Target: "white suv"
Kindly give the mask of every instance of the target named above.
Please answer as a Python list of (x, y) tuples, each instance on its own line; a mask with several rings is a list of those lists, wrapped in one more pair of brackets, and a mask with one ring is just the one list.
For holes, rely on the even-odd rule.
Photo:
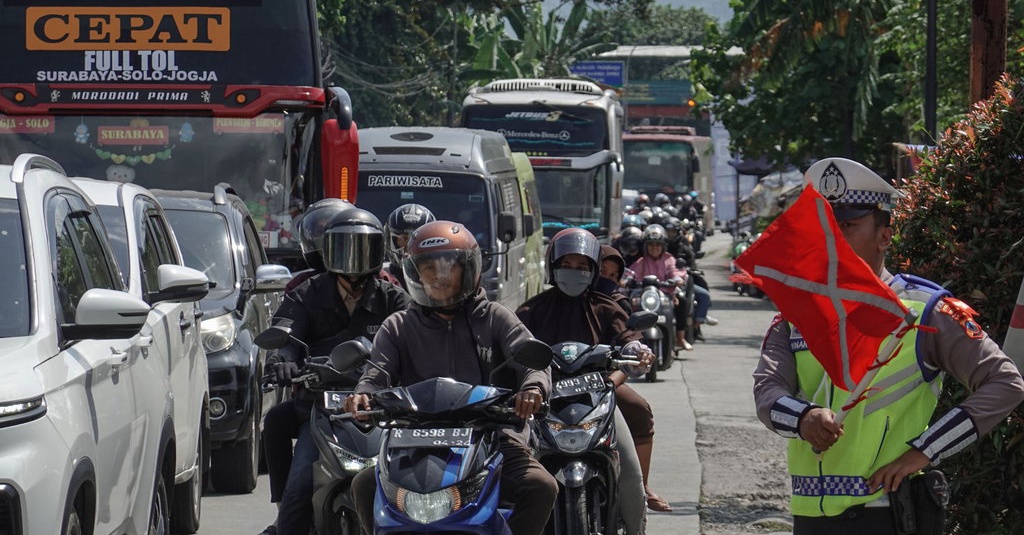
[[(126, 293), (103, 225), (91, 200), (66, 176), (60, 165), (40, 155), (21, 155), (12, 166), (0, 166), (0, 363), (0, 533), (51, 534), (111, 533), (159, 533), (167, 530), (169, 522), (168, 482), (175, 478), (172, 419), (149, 406), (150, 399), (161, 398), (166, 409), (171, 403), (167, 357), (155, 355), (154, 321), (165, 315), (160, 307)], [(156, 279), (165, 300), (195, 301), (205, 294), (208, 282), (201, 273), (179, 266), (158, 266)]]
[(166, 411), (175, 434), (173, 490), (171, 494), (171, 527), (175, 533), (194, 533), (199, 529), (201, 497), (210, 456), (210, 433), (208, 365), (200, 334), (201, 307), (195, 300), (168, 299), (158, 284), (158, 268), (169, 264), (181, 269), (186, 269), (207, 280), (202, 272), (185, 267), (178, 245), (166, 215), (155, 197), (144, 187), (134, 184), (74, 177), (73, 181), (93, 200), (110, 239), (114, 254), (129, 293), (153, 305), (156, 314), (151, 314), (144, 333), (153, 337), (150, 352), (158, 354), (170, 392), (148, 393), (145, 404)]

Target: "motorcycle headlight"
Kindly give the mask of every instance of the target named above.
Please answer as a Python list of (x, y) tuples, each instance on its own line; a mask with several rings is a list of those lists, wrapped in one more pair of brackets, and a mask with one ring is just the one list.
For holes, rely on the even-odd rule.
[(330, 448), (338, 460), (342, 468), (347, 472), (353, 474), (357, 473), (366, 468), (377, 465), (377, 457), (364, 458), (359, 456), (354, 455), (333, 442), (328, 442)]
[(201, 321), (200, 332), (203, 347), (206, 353), (213, 353), (227, 349), (234, 343), (236, 334), (236, 328), (234, 319), (231, 313), (209, 318), (205, 318)]
[(457, 487), (449, 487), (438, 491), (422, 494), (402, 488), (398, 489), (396, 504), (400, 511), (413, 520), (424, 524), (433, 523), (446, 517), (453, 511), (461, 507), (461, 499)]
[(661, 304), (661, 292), (655, 289), (650, 289), (644, 291), (641, 297), (641, 305), (644, 311), (655, 312), (659, 311)]
[(561, 450), (572, 454), (581, 453), (587, 449), (598, 429), (599, 425), (604, 418), (613, 408), (610, 396), (604, 398), (600, 404), (592, 410), (579, 425), (569, 425), (549, 417), (545, 422), (556, 444)]

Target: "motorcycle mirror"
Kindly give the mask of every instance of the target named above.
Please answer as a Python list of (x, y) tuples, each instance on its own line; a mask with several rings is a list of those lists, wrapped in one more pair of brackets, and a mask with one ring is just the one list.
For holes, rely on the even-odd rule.
[(696, 251), (695, 254), (695, 258), (699, 259), (704, 257), (705, 255), (705, 251), (701, 250), (702, 251)]
[(514, 358), (516, 362), (528, 368), (539, 370), (543, 370), (550, 366), (553, 355), (551, 348), (545, 343), (535, 339), (529, 339), (522, 342), (516, 347)]
[(330, 360), (333, 368), (343, 373), (349, 371), (353, 370), (363, 365), (370, 358), (370, 343), (365, 337), (359, 337), (339, 344), (332, 349), (330, 356)]
[(657, 276), (653, 275), (647, 275), (643, 277), (643, 285), (647, 286), (648, 285), (657, 285), (658, 281), (658, 280)]
[(254, 343), (260, 347), (266, 349), (279, 349), (286, 346), (291, 336), (291, 320), (279, 320), (279, 322), (265, 330), (255, 337)]
[(640, 311), (632, 313), (627, 322), (627, 326), (630, 330), (637, 331), (646, 330), (657, 325), (658, 316), (656, 313), (649, 311)]

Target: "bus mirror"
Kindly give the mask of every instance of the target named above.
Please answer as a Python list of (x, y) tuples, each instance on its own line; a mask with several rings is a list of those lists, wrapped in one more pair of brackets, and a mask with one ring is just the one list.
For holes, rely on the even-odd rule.
[(536, 222), (535, 218), (533, 214), (523, 214), (523, 229), (524, 237), (528, 237), (533, 235), (536, 231)]
[(498, 239), (506, 244), (512, 242), (516, 237), (516, 223), (514, 213), (506, 211), (499, 214), (497, 225)]
[(330, 97), (329, 105), (333, 108), (337, 116), (337, 122), (339, 130), (346, 131), (350, 129), (353, 120), (352, 111), (352, 103), (350, 95), (342, 88), (335, 86), (330, 86), (328, 90)]
[(694, 153), (691, 157), (691, 168), (693, 173), (697, 173), (701, 171), (700, 166), (700, 161), (699, 157)]

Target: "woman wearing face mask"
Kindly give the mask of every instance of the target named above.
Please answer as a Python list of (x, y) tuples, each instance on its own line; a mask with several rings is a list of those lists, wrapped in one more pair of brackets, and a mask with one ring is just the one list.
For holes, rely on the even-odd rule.
[[(641, 335), (627, 327), (628, 315), (616, 301), (595, 289), (599, 279), (601, 249), (599, 243), (591, 233), (579, 228), (561, 230), (552, 238), (546, 253), (549, 280), (554, 286), (527, 301), (516, 312), (522, 322), (536, 338), (550, 345), (568, 341), (625, 346), (622, 354), (636, 354), (646, 368), (654, 359), (648, 348), (639, 342)], [(628, 410), (623, 404), (634, 405), (637, 397), (645, 407), (639, 407), (637, 411), (650, 413), (649, 405), (639, 396), (629, 396), (627, 391), (626, 399), (617, 399), (616, 423), (618, 431), (621, 473), (620, 512), (630, 534), (643, 533), (647, 505), (644, 500), (642, 470), (623, 414)], [(608, 379), (621, 386), (628, 377), (619, 370), (611, 374)], [(622, 387), (617, 385), (617, 396)]]

